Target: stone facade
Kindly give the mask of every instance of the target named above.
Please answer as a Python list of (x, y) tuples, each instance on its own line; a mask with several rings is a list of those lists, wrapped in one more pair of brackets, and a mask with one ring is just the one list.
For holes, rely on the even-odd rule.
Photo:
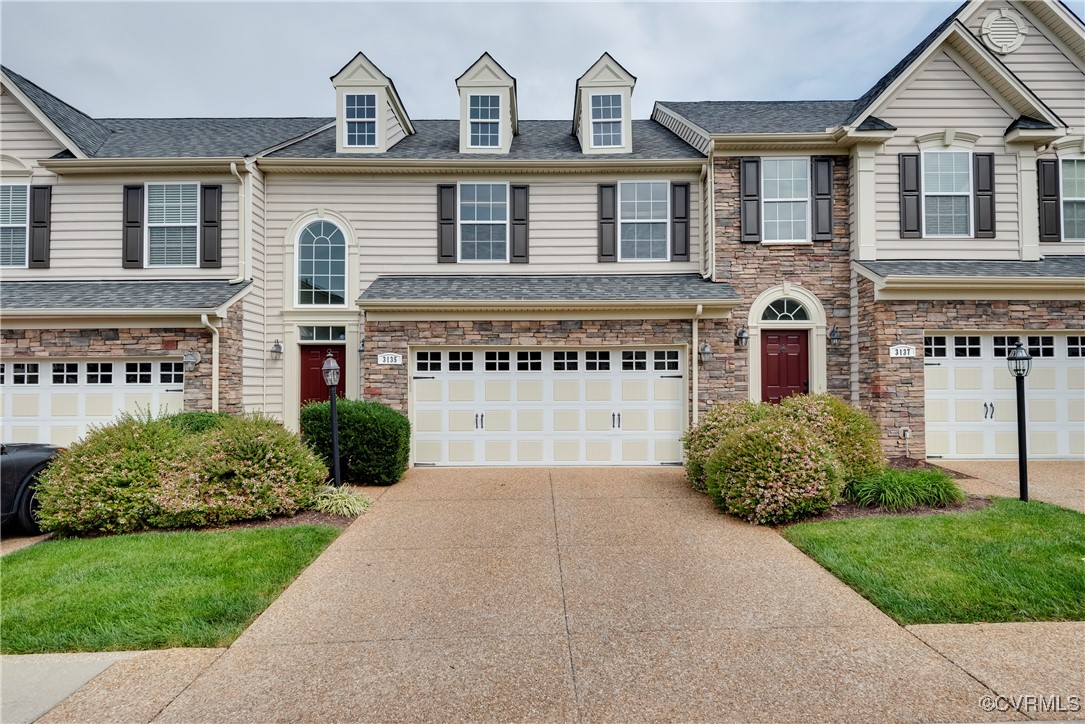
[[(366, 321), (366, 348), (403, 354), (405, 365), (392, 367), (368, 364), (363, 371), (363, 398), (380, 401), (402, 412), (407, 413), (409, 366), (408, 345), (497, 346), (555, 346), (688, 345), (692, 351), (692, 319), (675, 320), (599, 320), (433, 321)], [(728, 360), (717, 353), (713, 362), (700, 363), (699, 376), (700, 409), (704, 411), (710, 403), (725, 398), (727, 387), (733, 383), (735, 373)], [(727, 320), (702, 320), (699, 335), (715, 340), (719, 338)], [(692, 384), (687, 374), (691, 394)]]
[[(190, 350), (196, 351), (201, 359), (195, 370), (184, 375), (184, 410), (211, 410), (212, 345), (210, 332), (201, 326), (180, 328), (135, 328), (113, 327), (85, 329), (31, 329), (3, 328), (0, 358), (31, 361), (35, 358), (59, 359), (64, 358), (92, 359), (98, 357), (177, 358)], [(220, 363), (219, 408), (222, 412), (242, 412), (242, 346), (243, 324), (241, 305), (234, 305), (220, 329)]]

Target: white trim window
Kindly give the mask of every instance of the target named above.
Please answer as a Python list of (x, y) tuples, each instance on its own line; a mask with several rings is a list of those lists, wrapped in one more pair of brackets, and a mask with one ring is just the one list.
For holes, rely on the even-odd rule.
[(590, 98), (591, 110), (591, 147), (596, 148), (606, 148), (619, 147), (623, 146), (622, 131), (622, 94), (592, 94)]
[(809, 157), (789, 158), (763, 158), (761, 159), (762, 175), (761, 197), (762, 201), (763, 242), (805, 242), (810, 240), (810, 161)]
[(1062, 239), (1069, 241), (1085, 241), (1085, 158), (1065, 158), (1061, 162), (1060, 195), (1062, 223)]
[(347, 249), (346, 238), (342, 230), (333, 222), (321, 219), (307, 224), (298, 235), (296, 257), (297, 305), (346, 306), (346, 269)]
[(199, 183), (147, 183), (146, 188), (146, 222), (147, 266), (182, 267), (194, 267), (198, 265), (199, 227)]
[(0, 188), (0, 267), (10, 267), (23, 268), (27, 267), (27, 257), (29, 217), (29, 185), (3, 184)]
[(344, 96), (345, 138), (344, 145), (350, 147), (377, 147), (377, 98), (375, 94), (348, 94)]
[(508, 206), (509, 192), (507, 183), (460, 183), (458, 195), (459, 211), (458, 215), (459, 261), (508, 262)]
[(500, 95), (469, 95), (469, 113), (470, 131), (469, 146), (473, 148), (500, 148)]
[(633, 181), (618, 183), (619, 261), (669, 261), (669, 230), (670, 226), (669, 193), (669, 181)]
[(973, 236), (972, 225), (972, 154), (968, 151), (922, 151), (923, 237), (969, 237)]

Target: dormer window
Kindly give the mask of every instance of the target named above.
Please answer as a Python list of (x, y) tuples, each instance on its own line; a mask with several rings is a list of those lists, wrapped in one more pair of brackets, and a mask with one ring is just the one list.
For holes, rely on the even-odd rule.
[(346, 94), (345, 99), (345, 114), (346, 146), (355, 147), (372, 147), (377, 145), (376, 94)]
[(622, 147), (622, 98), (620, 94), (601, 94), (591, 96), (592, 144), (593, 148), (612, 147)]
[(470, 146), (476, 148), (500, 146), (500, 131), (499, 127), (500, 115), (500, 97), (496, 95), (470, 95), (469, 100), (470, 126)]

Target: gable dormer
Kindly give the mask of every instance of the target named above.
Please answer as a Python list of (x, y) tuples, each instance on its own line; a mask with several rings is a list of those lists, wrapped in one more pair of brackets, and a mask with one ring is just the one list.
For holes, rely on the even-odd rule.
[(336, 153), (383, 153), (403, 138), (414, 133), (414, 128), (390, 78), (384, 74), (361, 51), (331, 79), (336, 91)]
[(574, 108), (573, 134), (577, 136), (584, 154), (620, 154), (632, 152), (631, 97), (636, 78), (605, 52), (577, 81)]
[(459, 147), (460, 153), (495, 153), (508, 154), (513, 136), (518, 134), (516, 91), (516, 80), (510, 75), (486, 52), (455, 80), (460, 98), (460, 116)]

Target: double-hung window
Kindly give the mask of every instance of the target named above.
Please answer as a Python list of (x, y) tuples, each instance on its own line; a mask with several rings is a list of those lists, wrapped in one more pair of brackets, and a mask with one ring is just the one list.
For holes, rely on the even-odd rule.
[(669, 240), (668, 232), (669, 222), (669, 183), (665, 181), (637, 181), (633, 182), (619, 182), (618, 187), (619, 260), (668, 260)]
[(922, 153), (923, 193), (923, 236), (928, 237), (972, 237), (972, 153), (965, 151), (926, 151)]
[(377, 143), (376, 94), (347, 94), (344, 100), (346, 140), (344, 145), (352, 147), (375, 147)]
[(5, 184), (0, 186), (0, 267), (27, 267), (28, 230), (29, 220), (28, 185)]
[(1062, 219), (1062, 240), (1085, 241), (1085, 158), (1062, 159), (1061, 191)]
[(501, 183), (466, 184), (459, 184), (459, 261), (508, 261), (508, 185)]
[(165, 184), (147, 184), (147, 254), (148, 266), (196, 266), (198, 262), (199, 230), (199, 183), (169, 183)]
[(596, 148), (619, 147), (623, 145), (622, 136), (622, 96), (618, 94), (591, 95), (591, 127), (592, 137), (591, 146)]
[(500, 95), (469, 95), (470, 148), (500, 147), (500, 134), (499, 130), (500, 112)]
[(809, 241), (810, 158), (765, 158), (761, 160), (762, 172), (763, 242), (798, 242)]

